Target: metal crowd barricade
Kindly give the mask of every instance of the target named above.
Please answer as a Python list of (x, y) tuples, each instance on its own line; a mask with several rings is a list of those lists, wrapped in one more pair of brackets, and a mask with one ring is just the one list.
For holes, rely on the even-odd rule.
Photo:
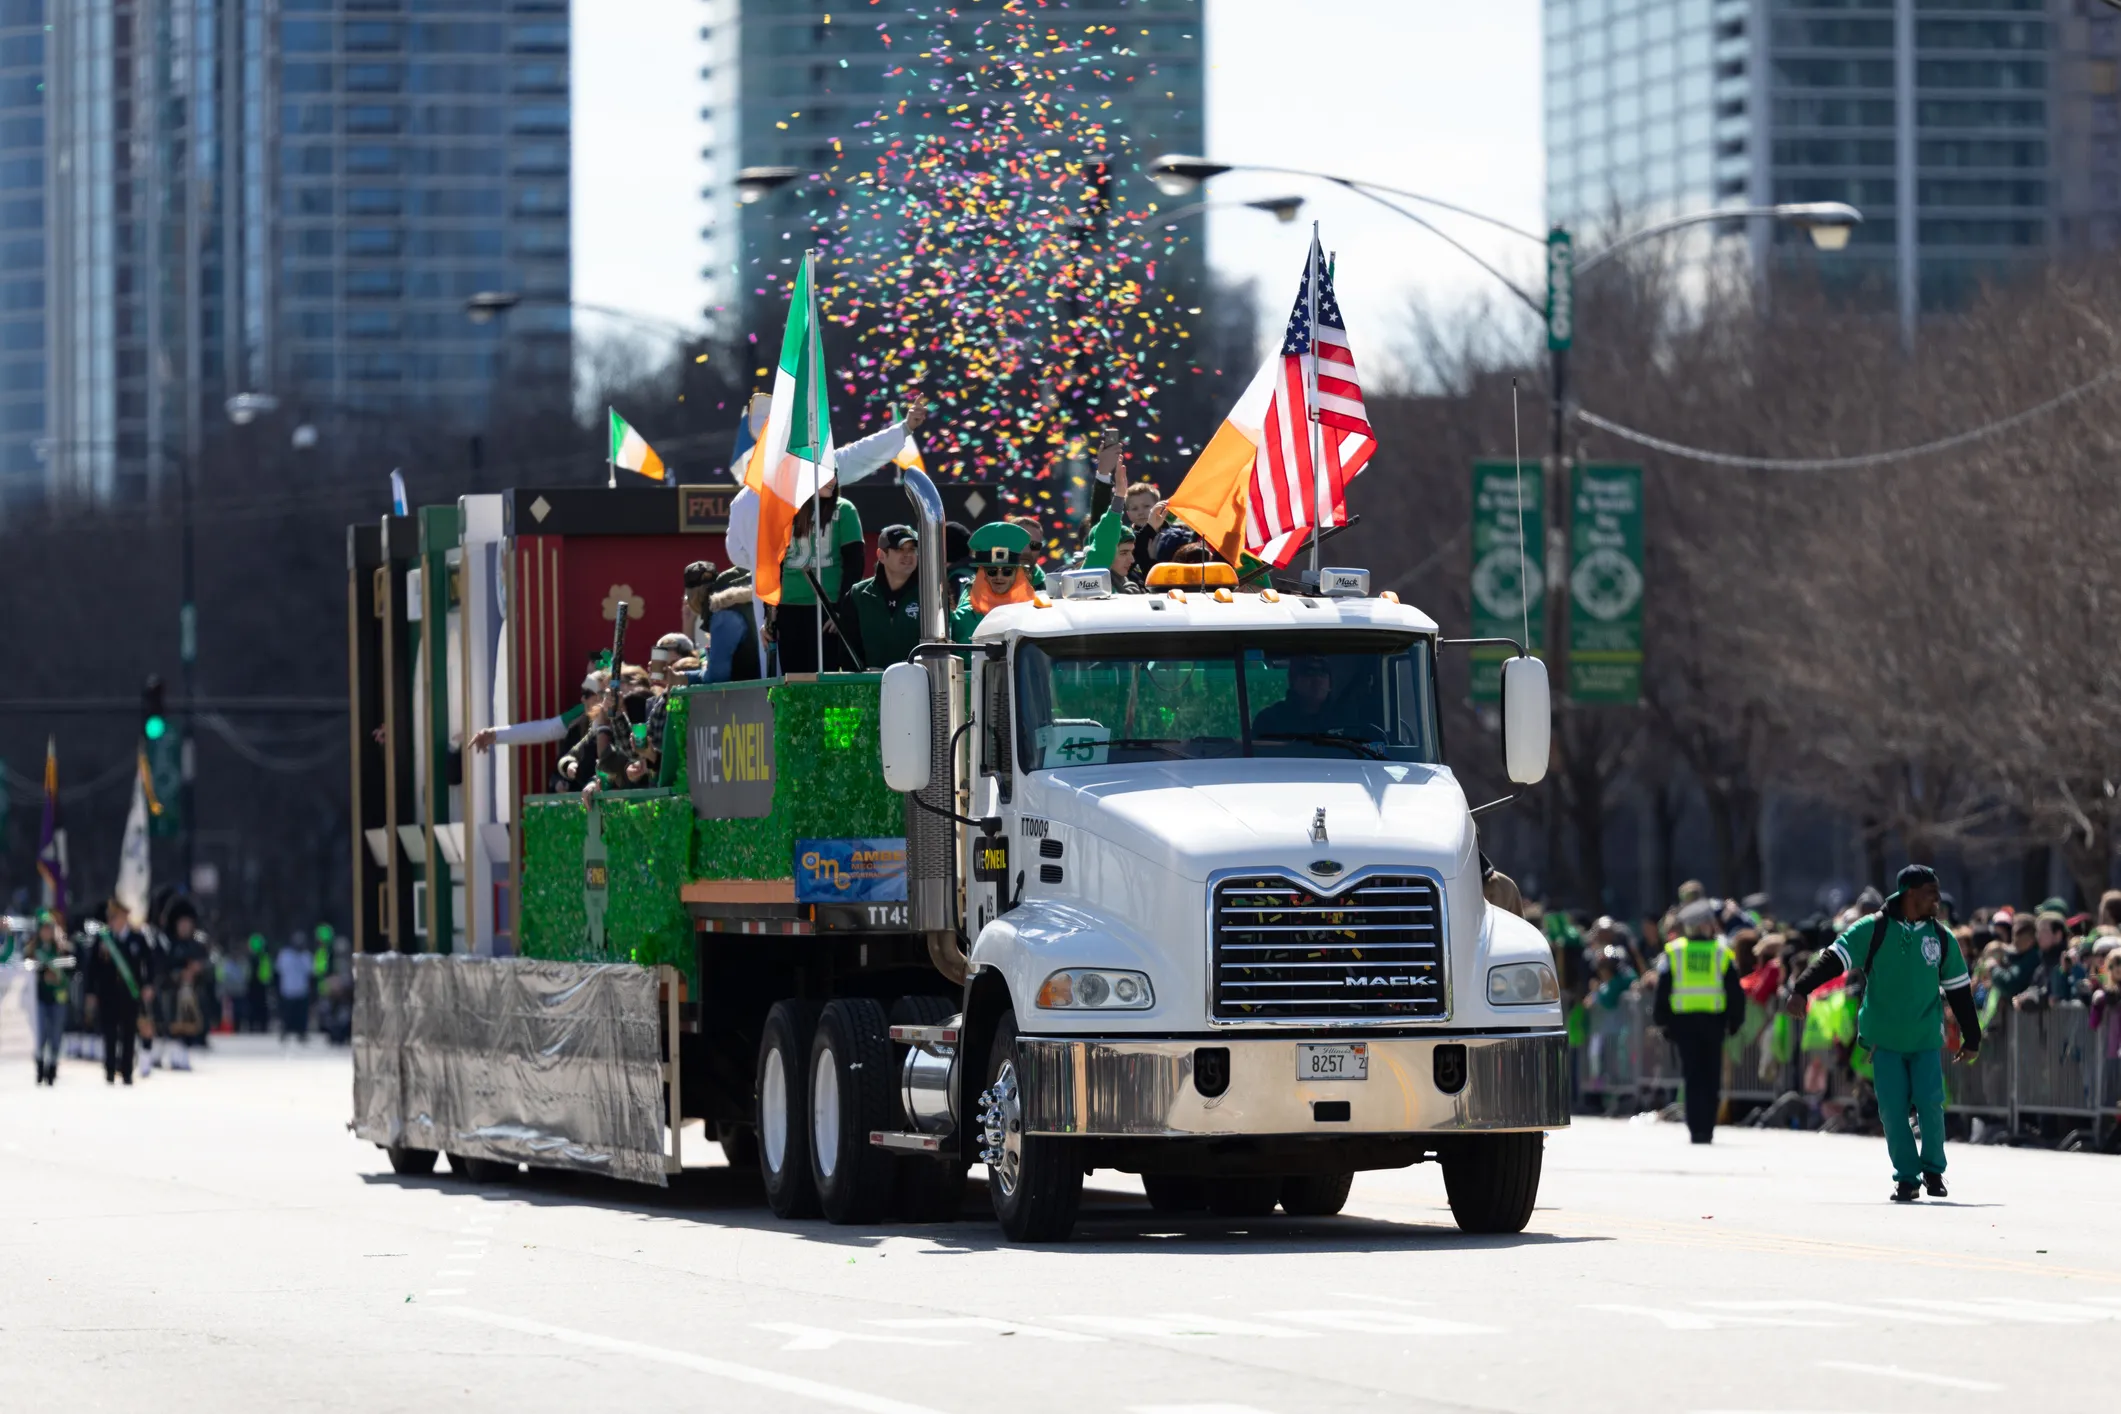
[[(2097, 1127), (2121, 1119), (2121, 1058), (2108, 1059), (2084, 1004), (2071, 1003), (2029, 1010), (2002, 1008), (1975, 1062), (1946, 1068), (1947, 1111), (1956, 1114), (2004, 1119), (2014, 1131), (2022, 1115), (2085, 1119)], [(1610, 1111), (1621, 1105), (1638, 1111), (1668, 1104), (1680, 1088), (1675, 1051), (1651, 1025), (1653, 998), (1645, 991), (1630, 991), (1612, 1011), (1590, 1006), (1587, 1042), (1576, 1051), (1577, 1097), (1590, 1108)], [(1755, 1035), (1726, 1059), (1725, 1096), (1736, 1101), (1766, 1104), (1804, 1088), (1808, 1054), (1796, 1048), (1780, 1062), (1774, 1056), (1774, 1018), (1764, 1014)], [(1846, 1083), (1838, 1065), (1828, 1067), (1828, 1087), (1810, 1100), (1846, 1098)]]

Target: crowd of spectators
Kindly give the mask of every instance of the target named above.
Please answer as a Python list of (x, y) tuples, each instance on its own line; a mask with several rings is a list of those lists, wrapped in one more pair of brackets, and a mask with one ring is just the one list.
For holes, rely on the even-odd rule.
[[(1794, 920), (1777, 917), (1763, 893), (1740, 900), (1709, 898), (1701, 882), (1688, 881), (1665, 914), (1633, 924), (1609, 916), (1593, 918), (1527, 904), (1524, 913), (1544, 930), (1555, 954), (1575, 1057), (1577, 1087), (1583, 1109), (1595, 1112), (1634, 1103), (1629, 1090), (1655, 983), (1655, 964), (1666, 943), (1678, 935), (1679, 911), (1701, 899), (1714, 908), (1718, 934), (1731, 946), (1748, 1013), (1727, 1054), (1727, 1068), (1751, 1063), (1776, 1068), (1775, 1081), (1794, 1076), (1793, 1090), (1810, 1104), (1781, 1107), (1777, 1122), (1799, 1108), (1830, 1122), (1839, 1111), (1861, 1112), (1864, 1073), (1854, 1025), (1862, 978), (1838, 977), (1812, 995), (1809, 1005), (1789, 1006), (1785, 989), (1816, 953), (1885, 901), (1877, 889), (1868, 889), (1844, 909)], [(2096, 1061), (2121, 1061), (2121, 890), (2110, 890), (2089, 913), (2052, 896), (2027, 909), (2007, 904), (1978, 908), (1962, 916), (1949, 894), (1943, 900), (1944, 918), (1966, 961), (1983, 1030), (1996, 1028), (2006, 1010), (2020, 1014), (2080, 1005), (2086, 1008)], [(1824, 1100), (1830, 1092), (1852, 1097), (1846, 1105)], [(1948, 1045), (1957, 1046), (1956, 1028), (1948, 1027)]]

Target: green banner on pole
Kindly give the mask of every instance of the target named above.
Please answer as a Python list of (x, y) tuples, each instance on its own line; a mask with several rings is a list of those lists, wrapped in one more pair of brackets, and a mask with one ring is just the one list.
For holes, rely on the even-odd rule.
[(1573, 288), (1574, 274), (1572, 237), (1567, 230), (1557, 227), (1550, 230), (1547, 240), (1547, 275), (1545, 311), (1549, 351), (1557, 352), (1570, 349), (1573, 339)]
[[(1523, 640), (1526, 635), (1526, 606), (1529, 599), (1529, 651), (1538, 656), (1544, 650), (1541, 551), (1544, 541), (1540, 470), (1536, 462), (1522, 471), (1511, 461), (1476, 461), (1473, 466), (1471, 545), (1471, 635), (1478, 638), (1496, 637)], [(1500, 665), (1511, 653), (1505, 646), (1472, 649), (1472, 698), (1476, 703), (1500, 700)]]
[(1640, 701), (1643, 657), (1643, 492), (1640, 466), (1587, 464), (1574, 467), (1571, 480), (1569, 697), (1577, 703), (1633, 705)]

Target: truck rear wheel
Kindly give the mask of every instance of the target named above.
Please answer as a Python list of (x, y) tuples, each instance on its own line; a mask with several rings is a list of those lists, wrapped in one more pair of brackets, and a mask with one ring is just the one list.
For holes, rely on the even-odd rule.
[[(944, 1222), (956, 1220), (962, 1212), (966, 1174), (968, 1137), (962, 1132), (950, 1137), (959, 1152), (938, 1159), (904, 1154), (896, 1159), (896, 1180), (893, 1207), (894, 1215), (908, 1222)], [(899, 997), (889, 1012), (891, 1025), (936, 1025), (956, 1014), (960, 1008), (947, 998), (929, 995)], [(903, 1131), (914, 1129), (911, 1116), (906, 1114), (897, 1076), (904, 1058), (897, 1047), (892, 1050), (895, 1127)]]
[(1204, 1179), (1190, 1175), (1144, 1174), (1142, 1180), (1145, 1193), (1152, 1209), (1158, 1213), (1174, 1215), (1199, 1214), (1208, 1209), (1207, 1183)]
[(401, 1145), (391, 1145), (384, 1148), (394, 1174), (405, 1176), (425, 1176), (433, 1173), (439, 1156), (435, 1151), (408, 1147)]
[(818, 1014), (813, 1003), (791, 999), (778, 1002), (769, 1010), (762, 1032), (757, 1070), (758, 1166), (771, 1210), (781, 1218), (810, 1218), (820, 1212), (810, 1170), (808, 1062)]
[(1283, 1180), (1272, 1176), (1241, 1176), (1210, 1179), (1207, 1185), (1208, 1208), (1213, 1215), (1228, 1217), (1258, 1217), (1271, 1214), (1282, 1196)]
[(819, 1203), (827, 1220), (837, 1224), (874, 1222), (882, 1217), (892, 1198), (894, 1170), (892, 1154), (869, 1143), (872, 1132), (890, 1128), (894, 1122), (893, 1072), (886, 1020), (882, 1006), (872, 999), (839, 999), (826, 1004), (815, 1031), (810, 1057), (810, 1163)]
[(1544, 1134), (1534, 1132), (1466, 1136), (1452, 1140), (1440, 1153), (1449, 1204), (1460, 1230), (1470, 1233), (1511, 1234), (1523, 1231), (1533, 1211), (1541, 1174)]
[(987, 1083), (980, 1100), (978, 1117), (981, 1158), (987, 1164), (990, 1196), (996, 1216), (1005, 1234), (1016, 1242), (1056, 1242), (1066, 1240), (1075, 1223), (1080, 1204), (1083, 1177), (1079, 1140), (1024, 1134), (1017, 1050), (1017, 1028), (1013, 1012), (1005, 1010), (997, 1021), (987, 1060)]
[(1344, 1207), (1351, 1189), (1353, 1172), (1333, 1174), (1297, 1175), (1282, 1179), (1280, 1194), (1280, 1207), (1289, 1216), (1330, 1216), (1338, 1214)]

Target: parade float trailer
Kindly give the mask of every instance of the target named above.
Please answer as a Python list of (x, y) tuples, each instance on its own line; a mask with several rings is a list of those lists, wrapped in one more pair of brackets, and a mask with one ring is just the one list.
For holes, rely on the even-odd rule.
[[(923, 646), (888, 670), (686, 688), (672, 695), (661, 788), (520, 796), (510, 824), (514, 958), (375, 944), (357, 961), (355, 1128), (404, 1172), (431, 1172), (439, 1155), (476, 1182), (531, 1164), (660, 1184), (681, 1167), (680, 1127), (696, 1118), (736, 1164), (756, 1165), (775, 1213), (845, 1222), (956, 1217), (969, 1167), (983, 1163), (995, 1216), (1014, 1240), (1060, 1240), (1073, 1228), (1084, 1175), (1101, 1167), (1137, 1173), (1160, 1210), (1337, 1212), (1355, 1171), (1439, 1161), (1458, 1223), (1472, 1231), (1517, 1231), (1533, 1210), (1545, 1130), (1567, 1124), (1567, 1045), (1548, 948), (1534, 928), (1484, 900), (1471, 808), (1442, 757), (1435, 698), (1436, 623), (1353, 572), (1329, 571), (1305, 592), (1235, 593), (1220, 566), (1170, 568), (1191, 582), (1115, 596), (1101, 571), (1057, 574), (1048, 594), (994, 611), (964, 647), (945, 641), (942, 495), (914, 470), (900, 487), (922, 539)], [(1503, 669), (1504, 756), (1512, 781), (1536, 782), (1547, 765), (1544, 667), (1520, 656)], [(1327, 686), (1305, 707), (1292, 679), (1308, 672)], [(1358, 728), (1298, 730), (1308, 709)], [(551, 672), (580, 660), (564, 633)]]

